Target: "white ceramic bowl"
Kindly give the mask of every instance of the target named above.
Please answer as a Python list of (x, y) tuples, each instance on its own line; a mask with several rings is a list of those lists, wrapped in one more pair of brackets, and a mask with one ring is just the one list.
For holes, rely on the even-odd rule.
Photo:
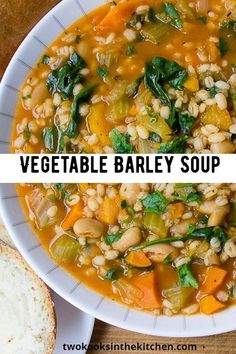
[[(190, 337), (210, 335), (230, 331), (236, 329), (236, 307), (232, 307), (213, 316), (196, 315), (187, 317), (181, 315), (170, 318), (164, 316), (158, 317), (131, 309), (114, 302), (89, 289), (74, 279), (51, 260), (34, 234), (21, 208), (20, 199), (17, 195), (15, 186), (10, 184), (2, 185), (0, 187), (0, 208), (2, 216), (7, 228), (19, 250), (31, 266), (48, 285), (62, 297), (75, 306), (108, 323), (127, 329), (147, 334), (174, 337)], [(27, 37), (15, 54), (2, 80), (0, 92), (0, 153), (9, 152), (11, 130), (19, 89), (29, 71), (34, 65), (45, 49), (62, 31), (80, 17), (104, 3), (106, 0), (64, 0), (45, 16)]]

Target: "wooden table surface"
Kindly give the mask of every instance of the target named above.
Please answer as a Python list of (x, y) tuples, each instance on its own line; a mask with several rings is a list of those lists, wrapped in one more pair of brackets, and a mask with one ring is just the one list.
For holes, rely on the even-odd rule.
[[(227, 334), (201, 338), (190, 338), (176, 339), (148, 336), (126, 331), (104, 323), (100, 321), (96, 321), (92, 341), (93, 344), (99, 343), (116, 344), (121, 344), (126, 342), (127, 344), (144, 343), (154, 344), (153, 343), (174, 345), (173, 350), (164, 348), (160, 351), (156, 351), (156, 353), (166, 353), (170, 354), (178, 352), (183, 353), (214, 354), (218, 353), (225, 354), (229, 354), (236, 353), (236, 332), (232, 332)], [(59, 0), (0, 0), (0, 78), (1, 78), (14, 52), (28, 32), (47, 11), (59, 2)], [(130, 351), (126, 350), (107, 351), (99, 350), (90, 350), (89, 354), (115, 353), (119, 354), (124, 353), (146, 353), (147, 351), (134, 350)], [(197, 350), (186, 350), (184, 346), (181, 350), (177, 350), (177, 344), (187, 345), (192, 344), (196, 345)]]

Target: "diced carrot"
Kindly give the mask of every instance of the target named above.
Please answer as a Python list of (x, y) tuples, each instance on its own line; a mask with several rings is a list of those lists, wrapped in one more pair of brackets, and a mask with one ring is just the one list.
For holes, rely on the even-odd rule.
[(205, 314), (208, 315), (210, 315), (226, 307), (225, 306), (225, 305), (217, 300), (213, 295), (203, 297), (200, 301), (200, 311)]
[(199, 82), (196, 76), (194, 75), (195, 76), (191, 76), (185, 81), (184, 86), (187, 89), (192, 92), (195, 92), (199, 90)]
[(158, 291), (155, 274), (152, 270), (152, 272), (144, 273), (138, 276), (132, 280), (132, 284), (141, 290), (143, 294), (143, 297), (139, 299), (139, 298), (136, 299), (136, 303), (140, 308), (145, 309), (151, 309), (158, 308), (162, 306), (160, 295)]
[(79, 201), (76, 205), (75, 204), (66, 216), (63, 221), (61, 225), (61, 227), (65, 230), (67, 230), (73, 227), (74, 223), (79, 219), (83, 217), (83, 208), (84, 206), (82, 201)]
[(209, 54), (209, 61), (215, 63), (219, 59), (220, 55), (219, 49), (218, 48), (215, 43), (211, 42), (207, 45), (207, 49)]
[(121, 201), (120, 197), (115, 197), (117, 198), (112, 199), (106, 196), (103, 201), (99, 208), (98, 213), (98, 219), (102, 222), (113, 225), (117, 223), (117, 219), (120, 211), (121, 209)]
[(138, 250), (136, 251), (131, 251), (125, 259), (126, 263), (130, 265), (135, 267), (142, 268), (148, 267), (152, 265), (152, 263), (148, 257), (145, 254), (142, 250)]
[(132, 116), (136, 116), (138, 112), (135, 104), (133, 104), (130, 110), (130, 115)]
[(105, 113), (105, 108), (104, 104), (98, 103), (100, 104), (93, 105), (91, 109), (90, 116), (89, 114), (88, 121), (89, 129), (92, 134), (96, 134), (100, 142), (103, 146), (106, 145), (111, 145), (111, 142), (109, 137), (109, 133), (113, 127), (108, 121), (106, 118)]
[(197, 299), (201, 299), (203, 296), (208, 295), (214, 294), (222, 285), (227, 275), (227, 271), (221, 268), (215, 266), (211, 266), (207, 268), (206, 275), (204, 280), (200, 287), (199, 292), (197, 295)]
[(206, 110), (205, 111), (200, 117), (201, 122), (203, 125), (207, 125), (211, 124), (214, 125), (221, 130), (226, 131), (228, 131), (230, 126), (232, 125), (232, 119), (228, 110), (226, 109), (222, 110), (217, 106), (219, 105), (213, 105), (211, 106), (207, 106)]
[(123, 219), (124, 221), (128, 219), (131, 219), (131, 217), (129, 213), (128, 213), (126, 209), (121, 209), (119, 215), (122, 221)]
[(180, 203), (169, 204), (167, 207), (169, 216), (173, 219), (182, 217), (183, 213), (184, 215), (185, 208), (184, 204), (180, 202)]
[(112, 7), (108, 13), (105, 17), (96, 28), (101, 31), (106, 31), (110, 30), (115, 31), (120, 31), (122, 27), (124, 27), (125, 24), (129, 18), (131, 18), (132, 14), (138, 6), (142, 4), (144, 0), (128, 0), (130, 1), (121, 2), (116, 5), (116, 6)]

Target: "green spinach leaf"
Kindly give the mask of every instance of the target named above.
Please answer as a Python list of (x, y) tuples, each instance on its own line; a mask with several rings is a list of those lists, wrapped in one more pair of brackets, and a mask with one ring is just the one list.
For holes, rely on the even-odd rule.
[(222, 29), (234, 29), (235, 31), (236, 24), (236, 20), (228, 20), (230, 21), (225, 21), (221, 22), (220, 27)]
[(159, 147), (158, 153), (167, 154), (182, 154), (186, 152), (185, 144), (188, 138), (189, 137), (185, 135), (178, 138), (177, 138), (174, 140), (160, 144), (160, 149)]
[(45, 148), (51, 152), (55, 151), (54, 150), (54, 138), (52, 130), (52, 127), (48, 127), (43, 130), (43, 137)]
[(206, 24), (207, 22), (207, 16), (201, 16), (198, 18), (199, 20), (202, 24)]
[(165, 3), (164, 4), (164, 8), (166, 13), (170, 19), (170, 24), (174, 26), (174, 27), (178, 29), (182, 29), (183, 27), (183, 22), (182, 18), (179, 13), (176, 9), (174, 5), (171, 3), (167, 2)]
[(70, 57), (70, 58), (64, 65), (59, 68), (52, 71), (49, 75), (47, 79), (47, 86), (49, 91), (52, 95), (57, 92), (60, 93), (64, 100), (73, 97), (73, 90), (76, 84), (83, 82), (84, 78), (80, 73), (80, 70), (86, 67), (86, 63), (83, 58), (81, 58), (78, 54), (74, 52)]
[(110, 245), (114, 243), (115, 242), (119, 241), (123, 234), (123, 233), (118, 232), (118, 233), (111, 235), (108, 234), (103, 236), (104, 240), (107, 245)]
[(195, 119), (186, 112), (183, 112), (183, 113), (179, 111), (175, 108), (174, 104), (172, 104), (170, 115), (168, 119), (167, 118), (167, 122), (172, 129), (176, 132), (179, 132), (190, 135), (191, 130), (194, 124)]
[(105, 80), (107, 77), (109, 73), (108, 74), (108, 70), (100, 66), (97, 68), (97, 72), (102, 79)]
[(178, 29), (182, 29), (183, 27), (183, 21), (182, 17), (173, 4), (168, 2), (164, 2), (166, 3), (163, 3), (163, 7), (160, 12), (157, 13), (156, 16), (157, 19), (166, 24), (169, 24), (174, 27)]
[(188, 134), (189, 136), (192, 126), (193, 128), (194, 121), (195, 121), (194, 117), (191, 116), (187, 113), (181, 113), (181, 111), (178, 115), (178, 120), (180, 128), (180, 129), (184, 134)]
[(213, 87), (209, 89), (209, 94), (210, 92), (211, 97), (215, 97), (215, 96), (218, 92), (218, 90), (216, 86), (213, 86)]
[(105, 280), (109, 280), (111, 281), (119, 279), (118, 278), (118, 274), (119, 276), (120, 269), (114, 268), (112, 268), (108, 270), (104, 277)]
[[(200, 228), (196, 228), (195, 225), (190, 225), (188, 232), (185, 236), (181, 237), (171, 237), (149, 241), (145, 242), (134, 247), (131, 247), (130, 250), (138, 250), (143, 249), (150, 246), (160, 244), (165, 244), (174, 242), (178, 241), (182, 241), (184, 242), (188, 240), (199, 238), (205, 239), (209, 243), (212, 237), (217, 237), (221, 242), (223, 244), (228, 240), (228, 236), (225, 230), (221, 227), (212, 227)], [(198, 224), (199, 226), (200, 224), (200, 220)]]
[(228, 236), (225, 230), (221, 227), (207, 227), (203, 228), (199, 228), (194, 230), (190, 233), (188, 233), (189, 236), (194, 237), (204, 238), (206, 241), (210, 242), (210, 241), (213, 237), (217, 238), (223, 245), (228, 239)]
[(126, 50), (126, 56), (130, 57), (131, 56), (132, 56), (137, 53), (136, 48), (132, 45), (128, 45), (127, 49)]
[(172, 86), (177, 89), (181, 89), (188, 76), (187, 71), (177, 63), (173, 61), (170, 61), (164, 58), (160, 57), (155, 57), (152, 61), (147, 63), (145, 69), (145, 83), (148, 88), (153, 94), (156, 97), (160, 97), (165, 104), (171, 106), (171, 102), (169, 97), (167, 93), (163, 87), (165, 83), (169, 83)]
[(121, 203), (121, 208), (124, 209), (127, 207), (127, 201), (126, 200), (122, 200)]
[(153, 193), (141, 200), (142, 205), (145, 207), (145, 212), (151, 212), (160, 213), (162, 214), (166, 212), (166, 207), (169, 203), (169, 202), (163, 195), (160, 191), (157, 191)]
[(229, 48), (228, 44), (225, 39), (221, 37), (219, 40), (219, 48), (221, 56), (222, 57), (224, 57), (227, 53), (229, 49)]
[(60, 193), (60, 199), (63, 200), (69, 200), (70, 196), (70, 194), (66, 191), (66, 187), (67, 185), (63, 183), (57, 183), (56, 182), (55, 187)]
[(153, 8), (149, 8), (148, 12), (147, 13), (147, 18), (149, 22), (156, 22), (157, 20), (154, 9)]
[(84, 102), (88, 101), (92, 93), (97, 86), (97, 84), (89, 84), (83, 88), (74, 98), (71, 109), (71, 119), (67, 129), (65, 133), (69, 138), (75, 137), (78, 124), (80, 120), (80, 117), (78, 113), (79, 105)]
[(175, 200), (179, 200), (184, 202), (185, 203), (190, 203), (195, 202), (200, 203), (202, 200), (202, 196), (199, 192), (195, 192), (194, 191), (190, 192), (187, 196), (184, 196), (180, 194), (175, 195), (174, 198)]
[(183, 287), (189, 287), (191, 286), (198, 290), (199, 286), (199, 285), (197, 281), (194, 277), (190, 268), (190, 264), (185, 264), (177, 268), (178, 275), (179, 279), (179, 285), (181, 285)]
[(198, 192), (190, 192), (187, 197), (186, 202), (189, 203), (195, 202), (200, 203), (202, 200), (202, 195)]
[(51, 153), (61, 153), (63, 152), (65, 148), (64, 139), (64, 134), (60, 128), (60, 127), (55, 125), (51, 127), (46, 127), (43, 131), (43, 139), (45, 148)]
[(109, 134), (109, 136), (110, 138), (116, 154), (130, 154), (134, 153), (134, 148), (133, 146), (129, 144), (129, 139), (131, 137), (127, 134), (123, 134), (117, 129), (113, 129)]

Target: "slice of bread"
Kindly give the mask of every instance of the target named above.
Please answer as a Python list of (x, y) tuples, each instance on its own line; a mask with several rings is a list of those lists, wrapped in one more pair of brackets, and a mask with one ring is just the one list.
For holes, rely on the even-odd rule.
[(54, 352), (56, 327), (54, 307), (49, 291), (46, 286), (31, 269), (18, 252), (0, 240), (0, 354), (50, 354)]

